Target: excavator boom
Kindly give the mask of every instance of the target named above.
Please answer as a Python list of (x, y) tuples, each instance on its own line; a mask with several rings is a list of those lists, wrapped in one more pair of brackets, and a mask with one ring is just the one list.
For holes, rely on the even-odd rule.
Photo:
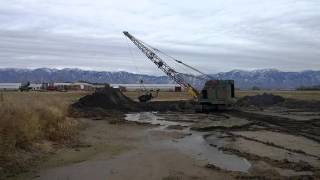
[(195, 98), (196, 98), (199, 96), (199, 92), (188, 83), (185, 81), (181, 73), (178, 72), (172, 68), (155, 53), (151, 48), (147, 47), (147, 45), (141, 41), (137, 39), (129, 33), (127, 31), (123, 31), (124, 35), (128, 37), (147, 57), (150, 60), (161, 70), (168, 76), (172, 79), (178, 84), (187, 89), (188, 93)]
[[(216, 80), (212, 77), (211, 77), (196, 69), (166, 54), (155, 48), (154, 48), (147, 44), (137, 39), (126, 31), (123, 33), (147, 56), (149, 60), (150, 60), (160, 69), (167, 75), (171, 78), (178, 84), (185, 88), (190, 95), (197, 99), (197, 103), (196, 110), (198, 112), (206, 112), (214, 110), (223, 109), (231, 106), (234, 102), (234, 80)], [(162, 53), (161, 54), (166, 56), (187, 67), (201, 74), (208, 79), (205, 84), (200, 93), (193, 87), (183, 78), (183, 74), (180, 73), (171, 67), (154, 52)]]

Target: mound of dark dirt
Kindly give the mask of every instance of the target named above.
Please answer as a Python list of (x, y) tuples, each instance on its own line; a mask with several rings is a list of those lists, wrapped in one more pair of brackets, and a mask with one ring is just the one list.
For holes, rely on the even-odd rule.
[(152, 102), (144, 103), (140, 103), (140, 109), (144, 110), (145, 111), (182, 111), (193, 110), (195, 106), (195, 103), (190, 101), (154, 101)]
[(264, 93), (264, 94), (253, 96), (246, 96), (242, 98), (239, 99), (236, 104), (237, 106), (242, 107), (254, 106), (261, 107), (266, 107), (275, 105), (288, 108), (291, 109), (296, 109), (310, 111), (320, 111), (320, 101), (308, 100), (301, 100), (288, 98), (284, 98), (280, 96), (271, 94)]
[(77, 114), (81, 114), (80, 116), (86, 115), (87, 116), (98, 116), (96, 115), (102, 116), (109, 112), (116, 111), (124, 112), (149, 111), (181, 111), (188, 110), (193, 108), (193, 104), (188, 101), (163, 101), (142, 103), (136, 102), (125, 96), (120, 90), (109, 87), (105, 87), (105, 88), (97, 91), (90, 95), (88, 95), (82, 98), (77, 102), (72, 105), (72, 109), (70, 110), (71, 114), (77, 116)]
[(314, 100), (310, 101), (304, 100), (288, 99), (286, 99), (282, 104), (282, 106), (292, 109), (299, 109), (313, 111), (320, 111), (320, 101), (316, 101)]
[(250, 96), (246, 96), (238, 100), (236, 104), (239, 106), (252, 106), (250, 105), (261, 107), (270, 106), (282, 103), (286, 100), (283, 97), (276, 95), (265, 93), (264, 93), (260, 95)]
[(82, 109), (85, 108), (99, 108), (113, 110), (126, 111), (130, 111), (135, 110), (138, 108), (139, 104), (135, 102), (121, 93), (119, 89), (115, 89), (111, 87), (106, 87), (104, 88), (93, 93), (93, 94), (82, 97), (79, 101), (73, 104), (73, 107)]

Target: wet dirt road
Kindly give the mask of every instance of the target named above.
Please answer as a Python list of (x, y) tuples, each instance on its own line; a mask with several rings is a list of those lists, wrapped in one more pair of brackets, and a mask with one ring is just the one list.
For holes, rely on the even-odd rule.
[[(68, 160), (65, 151), (59, 152), (55, 156), (50, 158), (43, 166), (41, 170), (30, 176), (31, 179), (46, 180), (62, 180), (66, 179), (71, 180), (75, 179), (79, 180), (83, 179), (137, 179), (135, 180), (145, 179), (206, 179), (213, 176), (217, 179), (232, 179), (232, 177), (222, 172), (214, 171), (204, 168), (207, 163), (207, 159), (197, 158), (193, 157), (201, 154), (192, 154), (180, 152), (180, 146), (172, 146), (176, 140), (181, 139), (187, 134), (175, 131), (166, 132), (161, 126), (139, 125), (134, 123), (114, 124), (110, 124), (106, 121), (93, 121), (88, 119), (84, 121), (90, 125), (82, 135), (84, 138), (82, 143), (90, 143), (92, 147), (74, 149), (74, 159)], [(64, 163), (56, 163), (57, 159), (64, 160)], [(104, 144), (107, 146), (100, 150), (96, 150)], [(111, 144), (115, 147), (107, 147)]]
[[(320, 161), (319, 157), (320, 151), (319, 144), (315, 139), (319, 137), (312, 131), (308, 134), (304, 134), (299, 131), (291, 133), (296, 124), (294, 119), (260, 115), (247, 115), (235, 113), (201, 114), (170, 112), (163, 113), (151, 112), (143, 112), (139, 113), (130, 113), (126, 115), (125, 120), (117, 123), (111, 122), (108, 118), (97, 121), (89, 119), (82, 120), (88, 127), (80, 134), (82, 146), (62, 150), (53, 155), (42, 164), (40, 169), (28, 174), (28, 176), (24, 175), (22, 179), (50, 179), (54, 180), (73, 179), (209, 179), (237, 179), (260, 178), (297, 179), (306, 178), (319, 178)], [(310, 122), (316, 122), (313, 114)], [(313, 140), (307, 136), (314, 136)], [(312, 129), (317, 128), (306, 125)]]

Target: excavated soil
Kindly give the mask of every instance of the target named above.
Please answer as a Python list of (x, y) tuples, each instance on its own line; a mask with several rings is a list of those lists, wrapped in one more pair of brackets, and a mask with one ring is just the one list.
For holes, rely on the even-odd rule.
[[(93, 114), (100, 114), (104, 111), (134, 112), (149, 111), (188, 111), (193, 110), (195, 106), (195, 102), (189, 101), (153, 101), (145, 103), (141, 103), (134, 101), (123, 94), (119, 89), (115, 89), (111, 87), (106, 87), (95, 92), (82, 98), (77, 102), (72, 105), (73, 108), (82, 112), (86, 111), (87, 113), (94, 112)], [(320, 111), (320, 101), (307, 101), (291, 99), (287, 99), (280, 96), (271, 94), (263, 93), (263, 94), (252, 96), (246, 96), (237, 100), (236, 107), (255, 107), (264, 108), (274, 106), (285, 107), (285, 108), (305, 110), (312, 111)]]
[[(303, 103), (296, 105), (297, 101), (293, 101), (269, 94), (241, 98), (237, 104), (241, 108), (237, 110), (206, 113), (197, 113), (191, 112), (195, 104), (187, 101), (166, 101), (142, 103), (131, 100), (116, 89), (108, 87), (84, 97), (74, 104), (71, 109), (90, 118), (80, 118), (90, 126), (81, 133), (81, 143), (87, 145), (86, 147), (76, 146), (76, 149), (69, 149), (53, 157), (50, 162), (58, 167), (53, 166), (40, 172), (36, 179), (90, 179), (229, 179), (320, 179), (320, 133), (319, 112), (309, 111), (318, 107), (312, 105), (303, 107)], [(308, 111), (300, 110), (309, 107)], [(252, 106), (260, 107), (253, 110)], [(306, 120), (300, 120), (302, 115)], [(136, 167), (131, 164), (138, 164)]]
[(97, 91), (90, 95), (85, 96), (80, 99), (79, 100), (79, 101), (74, 104), (73, 103), (73, 107), (81, 109), (84, 108), (99, 108), (113, 110), (119, 110), (126, 111), (135, 110), (139, 104), (130, 99), (122, 94), (118, 89), (116, 89), (109, 87), (104, 87), (106, 88)]
[(261, 107), (266, 106), (270, 106), (278, 104), (284, 102), (285, 100), (283, 97), (271, 94), (264, 93), (260, 95), (250, 96), (246, 96), (238, 100), (237, 103), (238, 106), (249, 106), (251, 105)]
[[(49, 158), (40, 171), (30, 172), (30, 179), (146, 179), (303, 179), (320, 179), (320, 116), (319, 112), (320, 102), (288, 99), (270, 94), (265, 94), (242, 98), (237, 102), (238, 110), (206, 113), (193, 113), (194, 104), (189, 101), (167, 101), (140, 103), (132, 100), (116, 89), (107, 87), (82, 98), (71, 106), (70, 110), (73, 114), (88, 118), (78, 118), (86, 127), (79, 135), (79, 143), (71, 147), (67, 147)], [(27, 179), (22, 174), (21, 179)]]
[(236, 106), (241, 107), (248, 107), (253, 106), (261, 108), (275, 106), (283, 107), (291, 109), (295, 109), (311, 111), (320, 111), (320, 101), (312, 101), (300, 100), (288, 98), (284, 98), (280, 96), (266, 93), (265, 93), (253, 96), (246, 96), (241, 98), (237, 100)]
[(72, 105), (72, 113), (75, 114), (80, 112), (88, 116), (94, 116), (108, 114), (108, 110), (110, 112), (118, 111), (119, 112), (129, 112), (152, 111), (184, 111), (193, 109), (194, 105), (192, 101), (161, 101), (142, 103), (137, 102), (132, 100), (123, 94), (120, 90), (109, 87), (105, 87), (105, 88), (97, 91), (92, 94), (83, 97), (77, 102)]
[(281, 105), (288, 108), (293, 109), (300, 109), (304, 110), (311, 111), (319, 112), (320, 110), (320, 101), (308, 101), (302, 100), (290, 99), (286, 99)]

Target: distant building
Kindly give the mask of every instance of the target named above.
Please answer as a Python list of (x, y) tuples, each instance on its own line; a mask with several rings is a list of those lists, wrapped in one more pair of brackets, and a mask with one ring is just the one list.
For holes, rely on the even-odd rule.
[(78, 82), (70, 84), (70, 87), (69, 85), (68, 90), (75, 90), (90, 91), (94, 91), (95, 89), (94, 85), (89, 83), (81, 82)]
[(56, 89), (54, 90), (62, 91), (60, 90), (73, 91), (93, 91), (95, 90), (95, 86), (92, 84), (84, 82), (77, 82), (73, 83), (53, 83), (53, 85), (52, 86)]
[[(77, 82), (73, 83), (46, 83), (36, 84), (34, 83), (30, 84), (31, 90), (36, 91), (46, 90), (55, 91), (93, 91), (97, 89), (104, 88), (104, 87), (109, 84), (93, 84), (85, 82)], [(122, 91), (139, 91), (144, 90), (155, 91), (159, 90), (161, 91), (176, 92), (180, 92), (184, 90), (180, 85), (174, 84), (142, 84), (144, 85), (138, 84), (110, 84), (111, 87), (120, 89)], [(0, 83), (0, 91), (18, 91), (20, 86), (21, 86), (21, 83)]]
[(36, 91), (40, 91), (42, 88), (42, 84), (30, 84), (30, 86), (32, 89), (30, 90)]
[(0, 90), (3, 91), (15, 91), (19, 90), (19, 89), (21, 85), (21, 83), (0, 83)]
[(69, 86), (70, 87), (72, 83), (54, 83), (53, 86), (54, 86), (56, 90), (69, 90)]
[(118, 88), (123, 91), (138, 91), (145, 90), (154, 91), (161, 90), (159, 91), (177, 92), (181, 92), (183, 89), (180, 85), (176, 84), (140, 84), (111, 84), (111, 87), (116, 88)]

